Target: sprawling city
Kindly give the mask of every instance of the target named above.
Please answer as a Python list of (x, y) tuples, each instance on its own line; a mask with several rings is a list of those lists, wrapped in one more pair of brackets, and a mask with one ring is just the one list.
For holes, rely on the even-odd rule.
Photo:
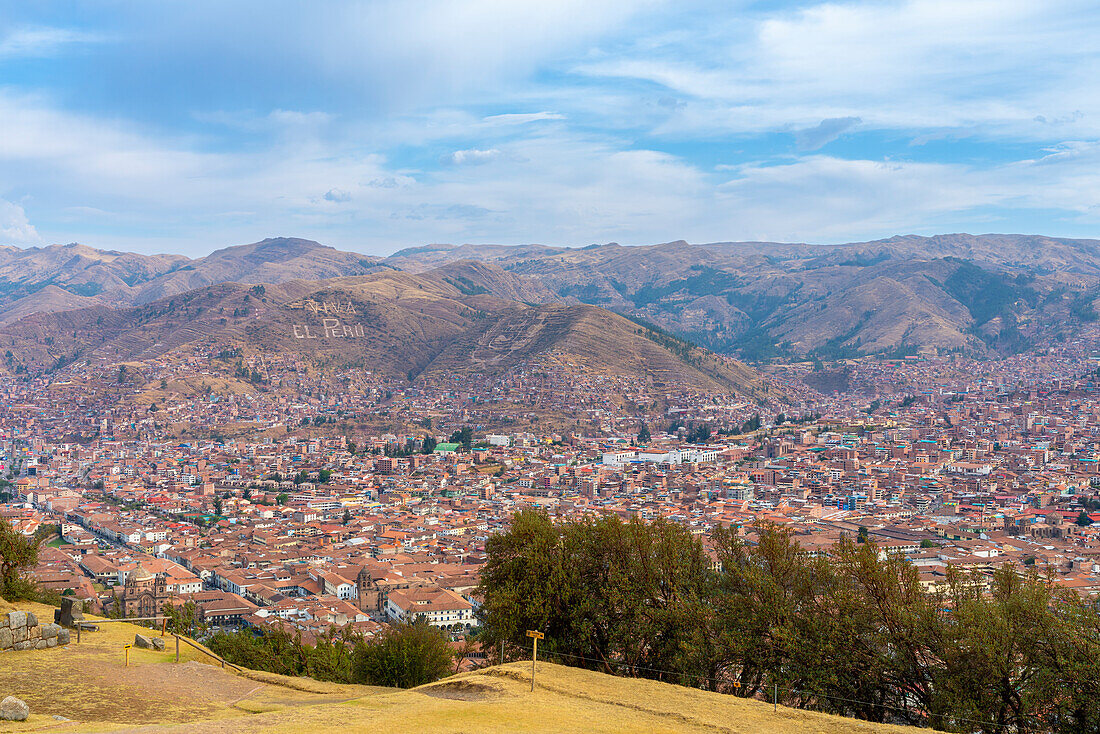
[[(561, 519), (603, 514), (680, 522), (705, 543), (715, 526), (733, 527), (748, 539), (761, 519), (790, 526), (805, 548), (823, 552), (846, 533), (903, 554), (919, 569), (922, 584), (935, 588), (950, 566), (990, 573), (1007, 563), (1050, 572), (1055, 583), (1094, 596), (1100, 588), (1100, 359), (1082, 342), (1033, 354), (981, 363), (959, 357), (862, 358), (829, 367), (829, 375), (842, 374), (853, 392), (825, 394), (811, 386), (812, 365), (783, 366), (768, 382), (793, 397), (787, 412), (713, 394), (635, 391), (633, 401), (659, 401), (668, 408), (639, 416), (610, 406), (629, 386), (617, 380), (591, 380), (544, 389), (544, 406), (579, 418), (575, 427), (557, 432), (494, 428), (524, 417), (514, 409), (478, 407), (478, 394), (456, 388), (426, 389), (354, 377), (355, 390), (344, 383), (301, 379), (294, 364), (264, 362), (265, 380), (296, 385), (298, 400), (213, 394), (201, 401), (167, 399), (141, 412), (113, 410), (88, 385), (88, 371), (73, 368), (55, 378), (5, 384), (1, 443), (6, 457), (3, 516), (26, 536), (53, 524), (59, 533), (31, 572), (38, 585), (87, 600), (87, 610), (126, 612), (135, 568), (165, 579), (155, 607), (192, 601), (210, 625), (290, 626), (309, 638), (349, 624), (366, 636), (417, 611), (459, 635), (475, 626), (478, 578), (487, 539), (521, 508), (540, 508)], [(255, 432), (231, 439), (175, 436), (169, 423), (200, 425), (210, 437), (249, 423)], [(520, 404), (530, 393), (534, 369), (513, 375), (501, 400)], [(375, 432), (358, 426), (382, 412), (415, 430)], [(179, 366), (155, 362), (142, 371), (144, 381), (176, 380)], [(213, 380), (233, 365), (196, 357), (196, 372)]]
[(107, 3), (0, 0), (0, 731), (209, 733), (856, 734), (1082, 734), (1100, 732), (1100, 11), (1083, 0), (816, 0), (716, 3), (705, 0), (370, 0)]

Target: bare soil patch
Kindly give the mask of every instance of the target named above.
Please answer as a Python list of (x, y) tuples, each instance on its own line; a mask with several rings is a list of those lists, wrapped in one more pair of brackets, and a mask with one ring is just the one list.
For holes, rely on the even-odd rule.
[(505, 695), (504, 691), (497, 687), (490, 684), (466, 679), (450, 681), (421, 688), (417, 690), (424, 695), (443, 699), (469, 701), (481, 701), (499, 698)]

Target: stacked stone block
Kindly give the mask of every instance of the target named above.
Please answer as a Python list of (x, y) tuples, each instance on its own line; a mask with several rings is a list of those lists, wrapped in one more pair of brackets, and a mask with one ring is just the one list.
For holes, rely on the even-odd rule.
[(70, 640), (70, 631), (54, 623), (39, 624), (36, 615), (30, 612), (14, 611), (6, 614), (0, 614), (0, 652), (15, 650), (45, 649), (68, 644)]

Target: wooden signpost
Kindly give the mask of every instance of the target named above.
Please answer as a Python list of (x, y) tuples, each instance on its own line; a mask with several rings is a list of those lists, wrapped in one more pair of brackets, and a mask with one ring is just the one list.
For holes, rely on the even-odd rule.
[(133, 644), (127, 644), (124, 646), (125, 652), (125, 666), (128, 667), (130, 652), (130, 650), (133, 646)]
[(539, 639), (542, 639), (546, 636), (542, 632), (534, 630), (528, 630), (525, 634), (533, 639), (532, 671), (531, 680), (531, 691), (533, 692), (535, 688), (535, 664), (537, 656), (537, 644)]

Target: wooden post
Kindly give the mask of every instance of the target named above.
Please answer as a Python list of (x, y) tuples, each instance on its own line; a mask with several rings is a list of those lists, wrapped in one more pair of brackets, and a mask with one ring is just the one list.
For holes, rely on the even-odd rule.
[(128, 667), (129, 662), (130, 650), (133, 646), (132, 644), (128, 644), (124, 646), (125, 652), (125, 666)]
[(77, 640), (78, 645), (81, 640), (81, 632), (82, 626), (81, 622), (77, 621), (76, 626)]
[(545, 636), (541, 631), (529, 630), (525, 634), (533, 639), (532, 671), (531, 678), (531, 692), (534, 692), (535, 688), (535, 677), (537, 653), (537, 642)]
[(175, 636), (175, 640), (176, 654), (175, 659), (176, 663), (180, 663), (180, 640), (178, 635), (173, 635)]
[(167, 617), (165, 617), (161, 620), (162, 622), (162, 632), (161, 636), (164, 637), (166, 633), (166, 629)]

